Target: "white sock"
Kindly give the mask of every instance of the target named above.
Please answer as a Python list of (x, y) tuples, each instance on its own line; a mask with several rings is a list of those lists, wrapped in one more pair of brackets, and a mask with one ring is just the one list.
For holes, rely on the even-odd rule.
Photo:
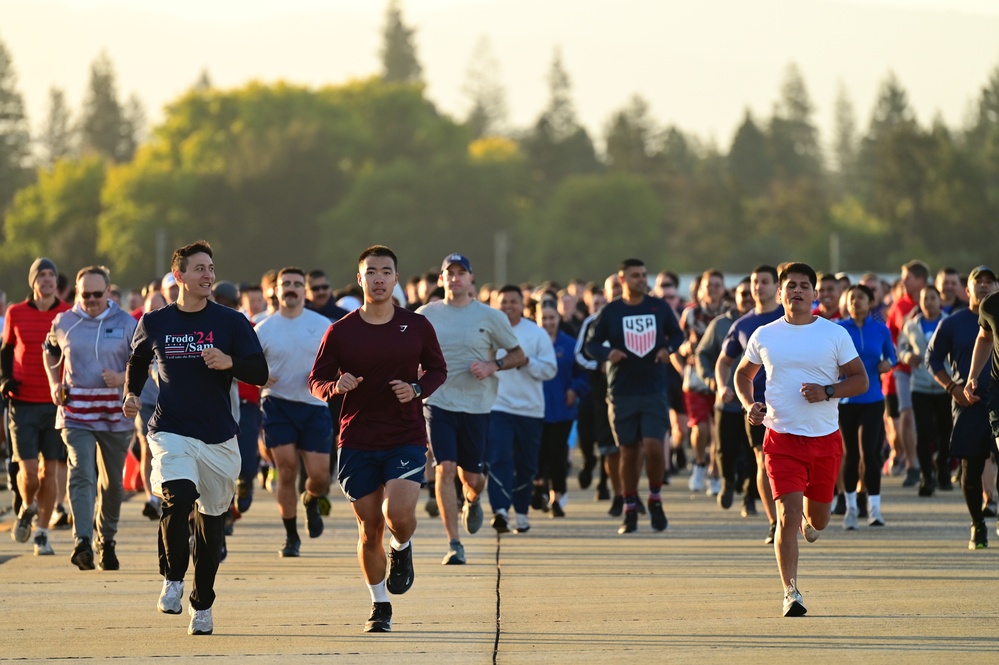
[(857, 500), (857, 492), (845, 492), (847, 509), (858, 510)]
[(375, 585), (367, 584), (373, 603), (385, 602), (389, 602), (389, 598), (387, 593), (385, 581), (383, 581)]
[(43, 535), (47, 536), (48, 534), (48, 528), (38, 527), (37, 527), (35, 531), (36, 535)]
[(397, 551), (401, 551), (407, 549), (412, 541), (408, 540), (404, 543), (400, 543), (393, 534), (390, 540), (390, 545), (393, 550)]
[(880, 510), (880, 495), (869, 495), (868, 500), (869, 511)]

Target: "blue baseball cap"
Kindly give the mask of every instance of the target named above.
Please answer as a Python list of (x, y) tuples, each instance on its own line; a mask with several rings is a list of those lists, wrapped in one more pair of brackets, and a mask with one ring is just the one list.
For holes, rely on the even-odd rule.
[(449, 266), (456, 263), (462, 266), (467, 271), (471, 273), (472, 271), (469, 259), (463, 255), (458, 253), (452, 253), (445, 258), (442, 264), (441, 273), (446, 272)]

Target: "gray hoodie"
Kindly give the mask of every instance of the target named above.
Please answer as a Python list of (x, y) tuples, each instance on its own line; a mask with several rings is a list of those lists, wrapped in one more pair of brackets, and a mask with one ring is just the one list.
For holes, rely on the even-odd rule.
[(62, 383), (69, 385), (69, 399), (65, 405), (59, 407), (56, 422), (56, 428), (74, 428), (98, 431), (127, 431), (133, 427), (133, 421), (124, 417), (121, 406), (122, 387), (107, 387), (102, 375), (104, 369), (120, 372), (125, 371), (131, 352), (131, 342), (137, 323), (132, 316), (110, 300), (108, 310), (95, 317), (89, 316), (78, 302), (71, 310), (58, 314), (45, 344), (45, 350), (53, 356), (61, 357), (63, 365)]

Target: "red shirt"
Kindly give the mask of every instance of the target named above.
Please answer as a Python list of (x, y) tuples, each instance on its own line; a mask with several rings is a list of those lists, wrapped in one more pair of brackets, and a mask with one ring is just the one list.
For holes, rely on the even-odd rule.
[[(892, 342), (897, 345), (897, 339), (909, 314), (916, 307), (916, 303), (906, 291), (897, 301), (892, 304), (888, 312), (886, 323), (891, 334)], [(894, 372), (911, 373), (911, 367), (902, 363), (898, 363), (891, 372), (885, 373), (882, 377), (882, 384), (883, 392), (887, 395), (896, 393), (894, 378)]]
[[(338, 375), (343, 372), (363, 379), (356, 388), (345, 394), (340, 417), (341, 426), (340, 447), (369, 450), (383, 450), (406, 445), (425, 445), (427, 440), (422, 401), (443, 384), (446, 378), (446, 364), (433, 327), (425, 317), (396, 306), (394, 316), (388, 323), (377, 325), (364, 322), (358, 309), (332, 324), (325, 334), (309, 378), (310, 391), (318, 398), (327, 401), (331, 398)], [(422, 398), (401, 404), (389, 384), (393, 379), (421, 385)]]
[(57, 299), (50, 309), (43, 311), (39, 310), (32, 300), (28, 300), (12, 305), (8, 308), (4, 322), (2, 338), (4, 345), (12, 345), (14, 349), (13, 379), (19, 383), (16, 392), (12, 393), (12, 398), (20, 401), (45, 404), (52, 402), (47, 375), (45, 371), (42, 347), (52, 327), (53, 321), (58, 314), (70, 309), (70, 305)]

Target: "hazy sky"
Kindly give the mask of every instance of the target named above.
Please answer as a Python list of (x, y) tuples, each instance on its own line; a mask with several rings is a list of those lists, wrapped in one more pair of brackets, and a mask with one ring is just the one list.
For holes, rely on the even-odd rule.
[[(608, 117), (637, 93), (649, 100), (653, 115), (664, 125), (672, 124), (726, 148), (747, 107), (759, 118), (770, 114), (786, 65), (794, 60), (804, 73), (824, 140), (830, 140), (833, 102), (840, 83), (851, 93), (861, 127), (865, 127), (879, 86), (891, 69), (900, 77), (921, 122), (928, 123), (938, 112), (950, 126), (960, 126), (999, 60), (999, 0), (617, 0), (409, 0), (404, 3), (405, 19), (413, 26), (430, 98), (444, 111), (462, 116), (469, 105), (461, 90), (475, 44), (486, 35), (498, 60), (513, 127), (525, 127), (535, 120), (547, 100), (546, 76), (555, 47), (561, 48), (581, 120), (599, 141)], [(252, 79), (322, 85), (375, 74), (386, 0), (0, 0), (0, 35), (12, 56), (33, 125), (40, 125), (51, 85), (64, 89), (74, 110), (81, 102), (89, 74), (89, 63), (104, 49), (115, 64), (121, 98), (135, 92), (144, 103), (152, 123), (162, 118), (162, 107), (189, 87), (205, 68), (219, 87), (239, 86)]]

